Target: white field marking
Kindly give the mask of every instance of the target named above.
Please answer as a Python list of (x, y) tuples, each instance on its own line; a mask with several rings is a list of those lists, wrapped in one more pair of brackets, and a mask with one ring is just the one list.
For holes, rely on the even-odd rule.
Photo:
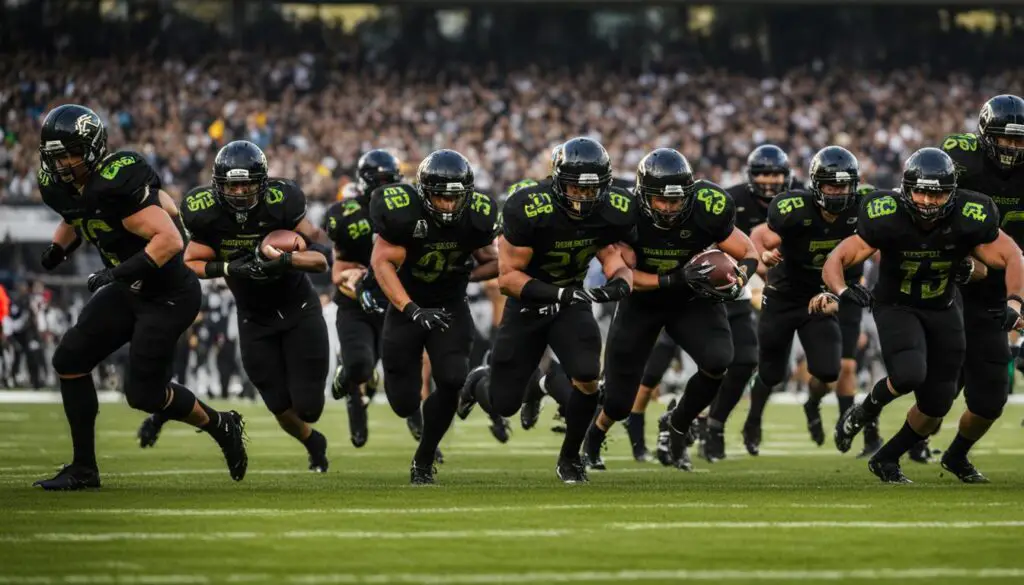
[(100, 585), (164, 585), (172, 583), (203, 585), (226, 578), (230, 582), (282, 581), (295, 585), (357, 584), (458, 585), (493, 585), (548, 582), (562, 583), (595, 582), (690, 581), (779, 581), (783, 582), (814, 581), (856, 581), (953, 579), (966, 580), (989, 579), (1010, 579), (1024, 577), (1024, 568), (980, 568), (922, 567), (897, 569), (887, 568), (874, 569), (778, 570), (689, 570), (685, 569), (558, 572), (479, 573), (389, 573), (365, 574), (339, 573), (292, 575), (285, 577), (260, 573), (222, 575), (118, 574), (73, 574), (57, 577), (37, 575), (0, 575), (0, 584), (15, 585), (89, 584)]
[(1012, 521), (758, 521), (692, 522), (613, 523), (606, 526), (609, 528), (632, 531), (651, 530), (712, 528), (717, 529), (767, 529), (771, 528), (786, 529), (829, 528), (907, 529), (930, 528), (961, 529), (984, 528), (1024, 528), (1024, 521), (1010, 520)]
[(31, 533), (19, 535), (0, 535), (0, 542), (17, 543), (44, 542), (74, 543), (87, 542), (147, 541), (214, 541), (272, 539), (397, 540), (416, 539), (489, 539), (559, 537), (587, 531), (572, 529), (509, 529), (505, 530), (442, 530), (420, 531), (357, 531), (314, 530), (292, 531), (277, 533), (239, 531), (203, 533), (199, 532), (105, 532), (57, 533)]
[(28, 414), (24, 413), (12, 412), (0, 412), (0, 422), (20, 422), (28, 420), (30, 418)]

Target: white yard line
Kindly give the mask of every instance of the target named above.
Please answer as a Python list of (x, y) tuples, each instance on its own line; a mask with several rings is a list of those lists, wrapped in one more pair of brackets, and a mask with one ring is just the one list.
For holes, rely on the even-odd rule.
[(970, 521), (745, 521), (703, 522), (699, 521), (634, 523), (622, 522), (608, 524), (609, 528), (631, 531), (654, 530), (698, 529), (710, 528), (719, 529), (804, 529), (808, 528), (891, 529), (908, 529), (931, 528), (954, 529), (993, 528), (1024, 528), (1024, 521), (1013, 520), (1003, 521), (975, 521)]

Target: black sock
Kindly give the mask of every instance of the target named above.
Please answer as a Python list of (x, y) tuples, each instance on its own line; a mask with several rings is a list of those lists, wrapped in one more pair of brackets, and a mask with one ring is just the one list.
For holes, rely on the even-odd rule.
[(481, 409), (490, 416), (493, 411), (493, 409), (489, 394), (490, 378), (490, 369), (488, 368), (486, 372), (473, 389), (473, 394)]
[(809, 395), (808, 398), (808, 403), (814, 405), (820, 404), (821, 400), (829, 391), (828, 385), (821, 381), (813, 377), (808, 384)]
[(301, 441), (309, 453), (317, 453), (323, 450), (326, 442), (326, 437), (313, 428), (310, 434), (305, 440)]
[(759, 375), (755, 375), (751, 384), (750, 393), (750, 409), (745, 426), (760, 426), (762, 419), (765, 407), (770, 398), (772, 391), (771, 387), (765, 384)]
[(724, 425), (733, 410), (740, 400), (754, 370), (754, 365), (735, 365), (730, 367), (725, 376), (709, 412), (709, 421), (716, 421)]
[(537, 400), (543, 397), (544, 392), (540, 385), (539, 381), (543, 374), (539, 368), (534, 370), (534, 371), (527, 383), (527, 391), (524, 399), (524, 403)]
[(840, 417), (850, 408), (854, 405), (854, 396), (841, 396), (837, 395), (839, 413)]
[(560, 452), (560, 458), (576, 459), (579, 455), (583, 440), (593, 418), (598, 399), (596, 394), (585, 394), (578, 390), (574, 389), (568, 399), (566, 406), (566, 432)]
[(958, 433), (950, 445), (946, 452), (946, 456), (953, 458), (966, 458), (969, 451), (976, 442), (976, 440), (968, 439), (958, 432)]
[(597, 425), (595, 420), (590, 426), (587, 432), (587, 440), (591, 446), (599, 447), (604, 441), (606, 437), (606, 431), (602, 429)]
[(700, 370), (688, 380), (681, 402), (671, 414), (670, 423), (677, 432), (686, 433), (692, 422), (714, 399), (723, 378), (712, 378)]
[(878, 416), (883, 408), (885, 406), (894, 400), (897, 396), (890, 392), (888, 385), (888, 377), (879, 380), (862, 403), (863, 409), (871, 415)]
[(631, 412), (626, 420), (625, 424), (632, 447), (636, 447), (641, 445), (645, 446), (645, 412)]
[(197, 402), (207, 415), (209, 419), (209, 422), (199, 428), (204, 431), (216, 436), (219, 434), (219, 426), (221, 421), (220, 417), (220, 413), (202, 401), (197, 398)]
[(909, 422), (905, 422), (902, 428), (875, 454), (873, 458), (880, 461), (897, 462), (901, 456), (917, 443), (926, 438), (918, 433), (909, 425)]
[(560, 405), (567, 405), (571, 398), (571, 396), (577, 392), (572, 385), (571, 381), (560, 364), (553, 361), (543, 379), (543, 386), (547, 394), (553, 398)]
[(422, 408), (424, 421), (422, 437), (414, 456), (415, 465), (426, 467), (433, 466), (436, 450), (441, 440), (451, 425), (457, 409), (459, 389), (439, 389), (424, 400)]
[(196, 399), (195, 395), (186, 387), (175, 382), (170, 382), (168, 385), (173, 393), (170, 401), (164, 409), (153, 415), (163, 422), (170, 420), (183, 420), (190, 416), (195, 407)]
[(70, 427), (74, 453), (73, 464), (97, 469), (95, 450), (95, 422), (98, 412), (98, 398), (91, 373), (84, 376), (73, 378), (60, 378), (60, 388), (64, 411)]

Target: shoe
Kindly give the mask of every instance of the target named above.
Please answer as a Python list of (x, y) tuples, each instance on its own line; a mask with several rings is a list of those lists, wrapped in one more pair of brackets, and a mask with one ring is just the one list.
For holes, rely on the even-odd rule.
[(678, 457), (675, 461), (674, 465), (678, 470), (689, 472), (693, 470), (692, 462), (687, 448), (683, 447)]
[(406, 418), (407, 427), (415, 441), (419, 442), (422, 436), (423, 424), (422, 411), (417, 410), (414, 414)]
[(459, 394), (458, 406), (456, 412), (461, 420), (465, 420), (472, 411), (477, 402), (475, 397), (476, 385), (490, 374), (490, 366), (486, 365), (482, 365), (470, 371), (462, 388)]
[(536, 399), (529, 400), (522, 405), (520, 412), (520, 417), (521, 425), (524, 430), (531, 430), (537, 423), (542, 410), (543, 400), (543, 395), (538, 395)]
[(331, 391), (332, 389), (332, 395), (335, 400), (340, 400), (346, 396), (346, 393), (344, 387), (345, 382), (344, 377), (345, 370), (343, 365), (339, 363), (336, 368), (332, 382)]
[(928, 439), (922, 439), (908, 450), (907, 455), (914, 462), (922, 464), (929, 464), (932, 460), (932, 452), (930, 449)]
[(584, 439), (582, 461), (585, 466), (591, 469), (602, 471), (607, 469), (606, 465), (602, 457), (602, 450), (605, 444), (591, 439), (589, 432)]
[(808, 401), (803, 406), (804, 413), (807, 421), (807, 427), (813, 442), (819, 446), (823, 445), (825, 441), (825, 435), (821, 418), (820, 407), (820, 403), (815, 403)]
[(368, 431), (367, 410), (363, 402), (361, 394), (357, 394), (354, 396), (350, 394), (346, 398), (351, 443), (358, 449), (364, 446), (368, 439)]
[(245, 444), (246, 440), (244, 419), (237, 411), (219, 412), (220, 418), (218, 426), (211, 434), (222, 450), (231, 478), (236, 481), (240, 481), (245, 477), (248, 461)]
[(951, 457), (947, 452), (940, 460), (941, 467), (953, 474), (964, 483), (972, 484), (989, 483), (989, 479), (982, 474), (966, 457)]
[(374, 369), (370, 378), (365, 385), (365, 393), (368, 400), (372, 400), (377, 393), (381, 388), (382, 383), (380, 375), (376, 369)]
[(566, 458), (559, 458), (556, 467), (556, 474), (560, 480), (567, 484), (585, 483), (589, 481), (587, 476), (586, 469), (579, 457), (570, 459)]
[(327, 448), (328, 444), (326, 438), (321, 434), (322, 439), (313, 448), (309, 450), (308, 456), (309, 470), (318, 473), (327, 473), (329, 466), (329, 462), (327, 458)]
[(700, 453), (710, 464), (726, 458), (725, 450), (724, 428), (710, 428), (709, 426), (704, 440), (701, 444)]
[(137, 432), (137, 436), (141, 448), (148, 448), (154, 446), (158, 439), (163, 425), (167, 420), (157, 414), (151, 414), (143, 420)]
[(834, 432), (834, 441), (838, 450), (842, 453), (848, 452), (852, 445), (852, 441), (861, 430), (869, 423), (877, 418), (867, 413), (861, 405), (857, 404), (849, 408), (840, 418), (837, 422)]
[(510, 433), (510, 425), (507, 419), (503, 417), (492, 417), (489, 429), (493, 437), (500, 443), (504, 444), (509, 441)]
[(750, 456), (758, 456), (760, 445), (762, 441), (762, 431), (760, 423), (752, 423), (748, 421), (742, 429), (742, 437), (746, 450)]
[(444, 464), (445, 460), (442, 452), (438, 446), (435, 450), (434, 459), (435, 463), (440, 464)]
[(413, 485), (430, 485), (435, 483), (434, 476), (437, 470), (432, 466), (419, 466), (413, 461), (410, 471), (410, 483)]
[(33, 487), (41, 487), (47, 491), (74, 491), (86, 489), (97, 489), (101, 487), (99, 474), (97, 468), (73, 464), (63, 466), (53, 478), (49, 479), (39, 480), (33, 483)]
[(857, 456), (859, 459), (871, 457), (883, 446), (884, 442), (880, 435), (877, 417), (865, 425), (863, 433), (864, 437), (864, 446), (862, 450)]
[(665, 466), (670, 466), (674, 464), (675, 460), (672, 456), (670, 446), (672, 432), (668, 421), (670, 414), (678, 402), (674, 399), (668, 404), (668, 410), (658, 418), (658, 434), (656, 444), (656, 457), (661, 464)]
[(898, 461), (881, 461), (875, 458), (871, 458), (868, 463), (869, 470), (877, 476), (883, 483), (902, 484), (910, 484), (914, 483), (904, 475)]

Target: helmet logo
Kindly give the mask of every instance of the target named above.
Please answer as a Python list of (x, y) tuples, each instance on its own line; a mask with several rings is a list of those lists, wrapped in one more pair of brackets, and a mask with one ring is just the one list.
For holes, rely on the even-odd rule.
[(665, 185), (663, 189), (663, 193), (665, 196), (678, 195), (684, 195), (684, 188), (680, 185)]
[(445, 191), (448, 192), (454, 192), (463, 191), (465, 188), (461, 182), (450, 182), (446, 184)]
[(987, 102), (982, 109), (980, 113), (980, 119), (981, 123), (986, 124), (990, 122), (994, 115), (991, 104)]
[(237, 178), (245, 179), (249, 179), (249, 171), (245, 169), (230, 169), (226, 174), (227, 178), (232, 179), (239, 179)]
[(936, 179), (930, 179), (918, 178), (916, 185), (919, 187), (940, 187), (940, 182)]
[(835, 180), (840, 181), (846, 181), (851, 180), (850, 172), (842, 171), (837, 171), (834, 175)]
[(83, 114), (77, 118), (75, 125), (77, 133), (85, 138), (90, 135), (93, 129), (98, 129), (100, 126), (98, 122), (94, 120), (92, 115), (88, 114)]
[(581, 173), (577, 182), (581, 185), (597, 185), (599, 182), (599, 176), (595, 173)]
[(59, 151), (64, 149), (64, 146), (61, 140), (47, 140), (44, 145), (44, 150), (49, 152), (50, 151)]

